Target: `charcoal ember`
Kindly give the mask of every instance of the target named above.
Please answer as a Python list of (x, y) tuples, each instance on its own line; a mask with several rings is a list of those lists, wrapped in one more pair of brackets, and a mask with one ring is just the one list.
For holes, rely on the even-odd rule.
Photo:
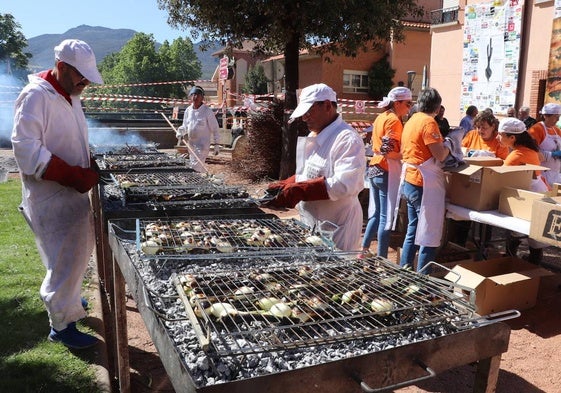
[(197, 368), (201, 370), (206, 371), (208, 370), (210, 365), (210, 361), (208, 357), (204, 356), (197, 359), (196, 364)]

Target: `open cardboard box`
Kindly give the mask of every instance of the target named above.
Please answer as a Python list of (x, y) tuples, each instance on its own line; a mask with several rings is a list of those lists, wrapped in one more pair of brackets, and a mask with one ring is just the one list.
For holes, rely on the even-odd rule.
[(547, 169), (543, 167), (534, 165), (508, 166), (484, 166), (468, 164), (448, 170), (449, 174), (447, 178), (448, 183), (447, 188), (447, 196), (450, 203), (477, 211), (498, 210), (501, 190), (507, 186), (520, 189), (529, 189), (531, 181), (534, 175), (534, 171)]
[(556, 183), (552, 187), (551, 191), (545, 193), (541, 193), (510, 187), (504, 187), (500, 193), (499, 206), (498, 211), (503, 214), (508, 215), (528, 221), (531, 221), (532, 217), (533, 202), (536, 200), (540, 200), (548, 196), (559, 196), (561, 185)]
[(531, 221), (533, 201), (542, 199), (545, 194), (511, 187), (504, 187), (500, 194), (498, 211), (503, 214), (529, 221)]
[(530, 238), (558, 247), (561, 247), (561, 197), (545, 197), (541, 199), (533, 201), (532, 210), (530, 230)]
[(515, 257), (503, 257), (482, 261), (470, 261), (460, 262), (445, 276), (446, 280), (454, 282), (462, 286), (475, 290), (475, 298), (476, 312), (481, 315), (485, 315), (497, 312), (513, 309), (522, 310), (531, 308), (535, 306), (541, 277), (554, 274), (547, 270)]

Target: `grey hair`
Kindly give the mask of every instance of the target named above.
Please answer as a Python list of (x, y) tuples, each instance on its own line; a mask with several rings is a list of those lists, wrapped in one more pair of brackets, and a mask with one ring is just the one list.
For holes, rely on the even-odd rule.
[(441, 105), (442, 99), (440, 95), (436, 89), (432, 88), (426, 88), (421, 91), (417, 99), (418, 111), (426, 113), (433, 113), (437, 111)]

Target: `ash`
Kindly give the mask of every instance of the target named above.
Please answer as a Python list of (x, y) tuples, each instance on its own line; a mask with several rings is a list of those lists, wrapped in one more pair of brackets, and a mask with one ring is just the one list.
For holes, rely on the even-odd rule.
[[(139, 258), (133, 244), (122, 243), (128, 251), (131, 260), (147, 289), (151, 292), (150, 299), (153, 308), (170, 320), (163, 322), (169, 336), (180, 354), (185, 367), (189, 372), (196, 386), (201, 387), (271, 374), (307, 367), (319, 366), (324, 363), (367, 354), (413, 343), (449, 335), (460, 331), (450, 323), (439, 323), (428, 326), (402, 329), (397, 333), (389, 333), (366, 338), (355, 339), (331, 344), (310, 346), (287, 350), (252, 353), (236, 356), (218, 356), (210, 350), (206, 353), (201, 349), (197, 337), (171, 279), (173, 273), (188, 273), (195, 274), (235, 268), (237, 270), (271, 267), (270, 260), (254, 257), (243, 260), (220, 259), (191, 261), (167, 259), (155, 259), (149, 260)], [(226, 345), (237, 348), (251, 347), (251, 343), (239, 339)], [(286, 262), (275, 260), (275, 267), (294, 266), (294, 260)], [(211, 341), (219, 339), (212, 332)]]

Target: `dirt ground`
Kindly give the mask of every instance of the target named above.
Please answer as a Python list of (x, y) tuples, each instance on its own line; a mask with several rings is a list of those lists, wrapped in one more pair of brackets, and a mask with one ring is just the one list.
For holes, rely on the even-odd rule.
[[(506, 322), (512, 328), (508, 350), (502, 356), (496, 392), (537, 393), (541, 392), (552, 393), (561, 392), (561, 363), (559, 359), (561, 350), (561, 275), (555, 268), (552, 276), (542, 278), (537, 304), (534, 308), (522, 312), (522, 316)], [(130, 296), (127, 300), (127, 318), (129, 342), (131, 377), (131, 391), (137, 393), (164, 392), (175, 392), (161, 363), (159, 356), (138, 312), (134, 301)], [(476, 367), (472, 364), (444, 372), (429, 380), (395, 391), (401, 393), (428, 392), (457, 393), (472, 392)], [(244, 184), (248, 183), (229, 170), (229, 152), (222, 152), (218, 158), (211, 158), (208, 163), (209, 172), (223, 175), (230, 184)], [(7, 152), (0, 148), (0, 168), (13, 168), (13, 164)], [(558, 263), (561, 257), (557, 249), (547, 248), (547, 259)], [(282, 218), (295, 216), (293, 209), (281, 212), (273, 212)], [(397, 253), (392, 249), (388, 259), (397, 261)], [(248, 185), (249, 189), (263, 189), (264, 184)], [(12, 172), (9, 176), (18, 176)], [(371, 247), (375, 249), (375, 241)]]

